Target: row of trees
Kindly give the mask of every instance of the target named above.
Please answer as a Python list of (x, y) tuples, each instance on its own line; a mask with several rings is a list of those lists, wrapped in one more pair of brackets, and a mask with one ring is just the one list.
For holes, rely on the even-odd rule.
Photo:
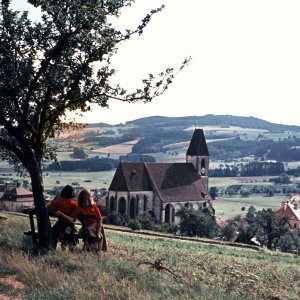
[(47, 171), (77, 171), (92, 172), (105, 171), (109, 171), (117, 167), (119, 161), (114, 159), (106, 158), (100, 158), (95, 157), (91, 158), (78, 160), (72, 160), (60, 161), (60, 163), (54, 163), (50, 164), (47, 168)]
[(299, 247), (299, 231), (290, 231), (289, 219), (287, 216), (280, 218), (276, 217), (274, 211), (271, 209), (264, 209), (260, 211), (256, 211), (252, 205), (248, 210), (245, 217), (238, 216), (232, 219), (228, 220), (227, 225), (221, 229), (221, 237), (226, 240), (249, 244), (253, 243), (254, 239), (259, 243), (269, 249), (275, 249), (279, 248), (283, 251), (288, 251), (296, 249)]
[(219, 168), (210, 169), (210, 177), (225, 177), (248, 176), (274, 176), (279, 175), (284, 172), (284, 164), (281, 162), (268, 162), (260, 161), (258, 162), (251, 162), (243, 164), (235, 165), (220, 165)]
[(299, 248), (300, 242), (300, 231), (290, 231), (289, 221), (288, 217), (277, 218), (271, 209), (264, 209), (260, 211), (256, 211), (252, 205), (248, 210), (245, 217), (237, 216), (227, 221), (225, 226), (220, 227), (217, 223), (214, 214), (207, 208), (196, 210), (189, 208), (183, 208), (176, 213), (182, 219), (178, 225), (167, 224), (163, 224), (159, 222), (148, 213), (139, 216), (135, 219), (130, 219), (116, 212), (110, 214), (104, 219), (108, 223), (116, 225), (128, 226), (135, 230), (143, 229), (161, 231), (171, 233), (175, 233), (187, 236), (193, 236), (211, 238), (216, 238), (228, 241), (247, 244), (259, 244), (270, 249), (279, 249), (282, 251), (291, 251)]

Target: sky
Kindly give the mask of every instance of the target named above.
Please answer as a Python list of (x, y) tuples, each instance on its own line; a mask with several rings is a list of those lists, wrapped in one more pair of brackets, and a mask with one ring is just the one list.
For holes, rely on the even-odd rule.
[[(78, 122), (95, 123), (101, 122), (116, 124), (144, 117), (157, 115), (173, 117), (190, 116), (201, 116), (206, 114), (248, 116), (256, 117), (274, 123), (300, 126), (300, 17), (300, 0), (281, 1), (275, 0), (211, 0), (207, 1), (197, 0), (137, 0), (131, 8), (126, 8), (115, 24), (121, 28), (135, 28), (150, 9), (165, 5), (165, 9), (160, 13), (155, 15), (142, 36), (138, 36), (120, 46), (117, 54), (112, 61), (118, 71), (116, 80), (130, 90), (140, 85), (140, 79), (146, 78), (150, 72), (155, 75), (169, 67), (178, 68), (186, 57), (191, 56), (192, 60), (176, 77), (167, 91), (161, 96), (146, 104), (142, 103), (129, 104), (114, 100), (109, 101), (109, 109), (93, 107), (93, 111), (84, 115)], [(14, 7), (18, 9), (27, 9), (25, 0), (14, 0)]]

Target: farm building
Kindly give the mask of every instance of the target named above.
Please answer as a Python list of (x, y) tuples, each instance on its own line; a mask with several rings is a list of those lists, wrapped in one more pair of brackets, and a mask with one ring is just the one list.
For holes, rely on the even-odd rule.
[(186, 162), (182, 163), (160, 163), (148, 162), (140, 163), (120, 162), (110, 185), (106, 206), (109, 212), (116, 211), (133, 219), (137, 216), (145, 212), (149, 212), (162, 222), (171, 223), (177, 223), (181, 220), (174, 214), (183, 207), (191, 207), (197, 210), (210, 201), (208, 190), (209, 153), (204, 134), (203, 129), (195, 129), (190, 143), (186, 153)]
[(288, 216), (290, 220), (290, 223), (292, 227), (292, 229), (300, 229), (300, 209), (296, 201), (299, 200), (299, 195), (295, 195), (284, 201), (283, 200), (281, 207), (277, 210), (275, 212), (276, 217), (281, 217)]
[(0, 207), (10, 211), (19, 211), (23, 208), (28, 207), (32, 207), (33, 205), (33, 193), (23, 187), (18, 183), (17, 185), (8, 185), (8, 184), (0, 186)]

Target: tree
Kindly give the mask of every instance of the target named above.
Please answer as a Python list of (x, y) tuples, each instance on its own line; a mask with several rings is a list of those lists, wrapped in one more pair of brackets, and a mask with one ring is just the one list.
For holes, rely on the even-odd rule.
[(258, 227), (256, 220), (256, 211), (255, 207), (251, 205), (248, 210), (245, 217), (238, 216), (228, 222), (230, 223), (236, 227), (236, 231), (238, 232), (235, 242), (250, 244), (251, 244), (252, 240), (255, 236), (259, 228)]
[(188, 236), (195, 236), (211, 238), (217, 234), (218, 228), (215, 217), (207, 210), (204, 212), (200, 210), (196, 210), (187, 208), (182, 208), (175, 214), (181, 218), (180, 224), (179, 225), (181, 233)]
[[(141, 35), (153, 15), (161, 11), (163, 7), (151, 11), (134, 30), (129, 29), (122, 32), (113, 27), (109, 20), (113, 17), (118, 17), (123, 7), (130, 6), (135, 0), (92, 0), (88, 1), (76, 0), (27, 0), (31, 5), (40, 9), (42, 14), (41, 21), (35, 23), (29, 19), (27, 12), (15, 12), (10, 7), (11, 0), (1, 0), (0, 15), (0, 148), (0, 158), (9, 161), (20, 172), (26, 170), (30, 176), (40, 238), (40, 246), (46, 249), (52, 248), (50, 225), (43, 192), (43, 159), (56, 159), (54, 152), (47, 144), (47, 140), (56, 136), (65, 128), (79, 127), (74, 120), (68, 121), (67, 116), (69, 112), (85, 112), (90, 110), (92, 103), (107, 108), (109, 99), (113, 98), (121, 101), (132, 102), (142, 101), (147, 102), (160, 95), (166, 90), (174, 77), (174, 70), (169, 68), (156, 79), (152, 74), (142, 81), (143, 86), (130, 93), (119, 85), (113, 86), (110, 80), (116, 71), (110, 67), (111, 57), (116, 53), (118, 45), (136, 35)], [(180, 69), (189, 61), (186, 59)]]
[(84, 159), (88, 156), (83, 149), (76, 147), (74, 147), (73, 150), (73, 158), (78, 159)]
[(284, 236), (289, 230), (289, 220), (288, 216), (280, 218), (276, 218), (274, 211), (271, 209), (264, 209), (257, 212), (256, 219), (259, 227), (259, 231), (257, 237), (260, 242), (264, 245), (266, 245), (268, 249), (276, 248), (277, 244), (282, 236)]
[(210, 188), (209, 193), (212, 198), (212, 200), (215, 200), (218, 195), (218, 188), (214, 186), (213, 186), (211, 187)]

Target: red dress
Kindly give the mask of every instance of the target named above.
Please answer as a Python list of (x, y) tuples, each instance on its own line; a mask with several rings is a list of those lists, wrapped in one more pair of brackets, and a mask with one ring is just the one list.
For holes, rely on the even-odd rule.
[(80, 206), (76, 207), (70, 216), (72, 218), (73, 218), (75, 221), (79, 214), (89, 215), (93, 215), (96, 217), (94, 218), (88, 218), (87, 221), (87, 226), (89, 226), (97, 222), (98, 218), (102, 223), (103, 219), (103, 218), (100, 212), (100, 211), (96, 205), (92, 205), (94, 206), (86, 207), (82, 207)]

